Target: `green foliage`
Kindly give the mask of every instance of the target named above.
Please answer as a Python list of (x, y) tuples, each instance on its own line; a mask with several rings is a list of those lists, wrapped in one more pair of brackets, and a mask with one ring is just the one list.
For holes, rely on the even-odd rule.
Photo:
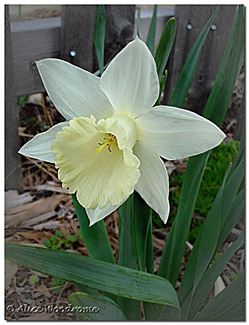
[(33, 285), (39, 281), (39, 277), (37, 275), (33, 275), (31, 276), (30, 276), (29, 280), (29, 284), (32, 285)]
[[(231, 141), (227, 143), (222, 143), (217, 147), (212, 150), (201, 182), (200, 189), (198, 194), (194, 211), (194, 216), (205, 217), (210, 209), (217, 193), (222, 183), (226, 171), (230, 163), (234, 162), (238, 151), (239, 143), (235, 141)], [(184, 177), (184, 174), (176, 171), (170, 176), (170, 188), (175, 189), (171, 191), (170, 200), (172, 208), (172, 213), (166, 226), (172, 225), (176, 216), (177, 208), (179, 204)], [(195, 240), (203, 223), (202, 218), (198, 219), (194, 218), (192, 222), (191, 229), (188, 236), (188, 242), (194, 243)], [(164, 227), (164, 225), (157, 220), (157, 225)]]
[[(163, 253), (159, 267), (158, 274), (170, 279), (171, 283), (175, 284), (177, 279), (185, 247), (185, 243), (188, 235), (194, 208), (200, 185), (208, 159), (210, 152), (208, 152), (195, 156), (189, 159), (184, 180), (181, 194), (181, 198), (175, 220), (168, 237)], [(219, 126), (221, 125), (227, 111), (234, 87), (236, 81), (244, 60), (244, 11), (243, 6), (239, 6), (237, 11), (229, 38), (215, 82), (204, 109), (203, 115)], [(190, 63), (187, 58), (188, 64)]]
[(28, 96), (18, 96), (16, 99), (17, 105), (19, 109), (21, 109), (26, 101), (28, 100)]
[(69, 298), (69, 302), (72, 306), (76, 308), (80, 306), (91, 306), (87, 312), (81, 312), (77, 308), (75, 313), (77, 317), (81, 320), (86, 321), (92, 320), (97, 321), (121, 321), (126, 320), (125, 316), (118, 305), (112, 300), (107, 297), (93, 295), (86, 293), (78, 292), (74, 292), (76, 293), (71, 294)]
[(151, 21), (150, 27), (147, 36), (146, 43), (149, 49), (153, 56), (154, 52), (154, 48), (155, 40), (156, 30), (157, 12), (157, 5), (154, 6), (153, 15)]
[(66, 252), (62, 250), (57, 250), (38, 247), (14, 244), (15, 243), (6, 243), (5, 250), (6, 257), (9, 261), (58, 278), (93, 289), (119, 296), (131, 299), (150, 302), (179, 308), (178, 298), (174, 289), (168, 280), (148, 273), (139, 271), (111, 263), (106, 262), (82, 255)]
[(94, 42), (96, 55), (99, 68), (100, 72), (101, 76), (104, 70), (104, 53), (105, 33), (105, 23), (106, 25), (105, 10), (104, 5), (96, 5), (96, 10), (94, 24)]
[(56, 235), (52, 235), (48, 241), (48, 239), (44, 241), (44, 245), (49, 248), (56, 249), (61, 249), (73, 247), (73, 244), (80, 240), (81, 242), (82, 238), (82, 235), (80, 231), (78, 231), (77, 236), (77, 238), (75, 235), (71, 234), (66, 237), (65, 238), (60, 230), (56, 230), (57, 237)]

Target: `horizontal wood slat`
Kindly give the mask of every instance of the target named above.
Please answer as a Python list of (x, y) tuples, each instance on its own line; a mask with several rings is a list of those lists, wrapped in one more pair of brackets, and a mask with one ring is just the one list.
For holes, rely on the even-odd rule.
[(43, 92), (44, 88), (39, 77), (35, 62), (37, 60), (50, 57), (60, 57), (60, 38), (61, 20), (60, 16), (55, 18), (51, 18), (36, 20), (25, 21), (11, 24), (11, 32), (13, 64), (14, 85), (16, 96), (28, 95), (29, 94)]
[[(61, 17), (57, 17), (38, 20), (29, 20), (15, 23), (11, 23), (11, 34), (13, 58), (13, 65), (14, 83), (16, 96), (21, 96), (36, 93), (43, 92), (44, 88), (41, 82), (35, 63), (35, 61), (45, 58), (57, 58), (61, 57)], [(165, 10), (159, 9), (158, 12), (157, 37), (156, 43), (157, 43), (165, 23), (174, 13), (174, 8), (169, 8)], [(153, 10), (141, 10), (141, 38), (144, 39), (149, 28), (150, 20), (152, 16)]]

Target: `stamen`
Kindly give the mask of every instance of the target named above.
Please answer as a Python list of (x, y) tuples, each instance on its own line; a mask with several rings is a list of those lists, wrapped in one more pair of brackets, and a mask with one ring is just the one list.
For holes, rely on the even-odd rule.
[(99, 141), (98, 145), (100, 145), (100, 149), (99, 147), (96, 151), (98, 153), (106, 146), (108, 147), (108, 151), (111, 152), (111, 146), (116, 140), (116, 136), (112, 134), (109, 133), (109, 137), (107, 139), (105, 136), (104, 140), (106, 140), (105, 142), (101, 143)]

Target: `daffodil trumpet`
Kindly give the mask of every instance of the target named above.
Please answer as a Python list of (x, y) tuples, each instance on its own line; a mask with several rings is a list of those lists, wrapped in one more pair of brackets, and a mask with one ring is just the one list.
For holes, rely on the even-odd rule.
[(148, 205), (156, 211), (162, 220), (166, 223), (169, 213), (169, 184), (167, 171), (161, 157), (170, 160), (180, 159), (199, 154), (211, 149), (221, 143), (226, 136), (214, 123), (190, 111), (174, 107), (160, 105), (153, 107), (159, 96), (159, 83), (155, 61), (145, 43), (137, 38), (131, 42), (114, 58), (100, 78), (63, 60), (55, 59), (45, 59), (37, 62), (38, 70), (49, 97), (59, 112), (65, 117), (66, 121), (56, 125), (47, 131), (37, 135), (20, 149), (19, 153), (51, 163), (55, 163), (63, 188), (67, 188), (70, 194), (76, 193), (77, 200), (86, 209), (91, 225), (104, 218), (120, 206), (134, 191), (138, 192)]

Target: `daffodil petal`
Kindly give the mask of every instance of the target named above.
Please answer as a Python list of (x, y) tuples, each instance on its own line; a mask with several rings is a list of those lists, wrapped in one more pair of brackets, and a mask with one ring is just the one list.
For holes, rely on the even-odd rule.
[(57, 132), (62, 131), (62, 128), (69, 125), (69, 122), (63, 122), (54, 126), (47, 131), (36, 135), (33, 139), (26, 143), (19, 151), (20, 154), (33, 158), (48, 162), (53, 163), (55, 157), (51, 151), (51, 145), (54, 140), (55, 140)]
[(159, 92), (159, 84), (155, 61), (154, 60), (150, 52), (145, 44), (137, 38), (137, 39), (128, 44), (111, 62), (102, 76), (100, 82), (100, 87), (107, 96), (111, 103), (116, 113), (125, 114), (135, 117), (141, 114), (147, 109), (151, 108), (157, 100)]
[(139, 140), (143, 143), (152, 146), (157, 153), (168, 160), (180, 159), (199, 154), (211, 149), (220, 144), (226, 136), (215, 124), (193, 112), (175, 107), (163, 106), (158, 106), (150, 110), (146, 113), (140, 116), (137, 120), (137, 126), (139, 130)]
[(92, 114), (98, 119), (110, 117), (113, 113), (113, 109), (109, 101), (100, 88), (99, 84), (100, 78), (88, 72), (65, 61), (57, 59), (45, 59), (37, 62), (37, 67), (44, 85), (50, 98), (60, 113), (68, 120), (70, 120), (75, 117), (83, 116), (88, 117)]
[(168, 174), (165, 166), (163, 162), (159, 156), (148, 146), (146, 146), (139, 142), (138, 141), (134, 148), (135, 155), (139, 158), (140, 162), (140, 169), (141, 175), (135, 189), (141, 196), (149, 206), (157, 212), (165, 224), (168, 218), (170, 208), (168, 199), (169, 191), (169, 185)]
[(88, 217), (90, 221), (90, 226), (94, 225), (94, 224), (103, 219), (107, 216), (109, 215), (121, 206), (125, 201), (124, 201), (117, 205), (114, 206), (109, 203), (102, 209), (101, 210), (98, 206), (95, 210), (89, 209), (86, 210)]
[[(109, 119), (106, 123), (106, 130), (103, 128), (103, 124), (100, 120), (101, 127), (100, 129), (95, 119), (92, 115), (90, 119), (81, 117), (71, 120), (69, 127), (64, 128), (62, 132), (57, 133), (56, 139), (52, 144), (52, 153), (56, 156), (55, 161), (56, 168), (59, 168), (58, 176), (61, 181), (64, 188), (69, 188), (69, 193), (71, 194), (76, 192), (76, 196), (80, 204), (87, 209), (95, 210), (98, 206), (101, 210), (109, 203), (114, 206), (119, 204), (124, 200), (133, 192), (140, 175), (139, 168), (139, 160), (132, 152), (132, 148), (126, 147), (120, 150), (116, 142), (112, 143), (110, 147), (101, 145), (109, 134), (103, 131), (112, 130), (115, 135), (115, 128), (118, 122), (113, 118), (113, 131)], [(117, 127), (119, 133), (121, 128)], [(99, 150), (100, 146), (104, 147)]]

